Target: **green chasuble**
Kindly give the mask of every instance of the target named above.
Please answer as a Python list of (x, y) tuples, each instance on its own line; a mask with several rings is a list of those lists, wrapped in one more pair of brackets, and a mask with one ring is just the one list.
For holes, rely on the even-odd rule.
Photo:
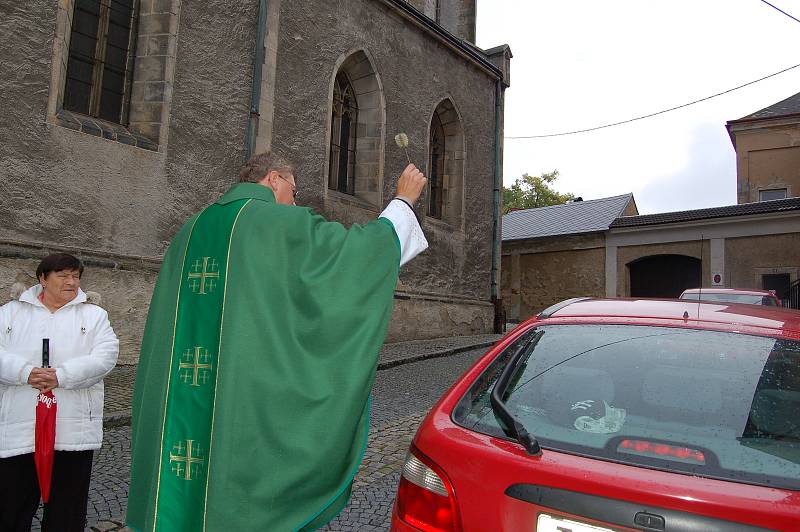
[(400, 258), (400, 245), (391, 222), (383, 218), (348, 229), (313, 214), (309, 209), (276, 204), (271, 190), (258, 184), (237, 184), (215, 203), (188, 221), (178, 233), (166, 254), (153, 295), (141, 350), (133, 400), (131, 480), (126, 524), (135, 531), (196, 532), (277, 531), (310, 530), (326, 524), (345, 506), (367, 441), (370, 391), (390, 317)]

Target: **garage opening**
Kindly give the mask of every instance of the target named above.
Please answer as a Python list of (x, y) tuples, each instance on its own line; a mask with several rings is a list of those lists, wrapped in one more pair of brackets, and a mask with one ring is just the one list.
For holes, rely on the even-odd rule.
[(686, 288), (696, 288), (700, 286), (701, 278), (701, 260), (696, 258), (682, 255), (657, 255), (639, 259), (628, 264), (630, 276), (630, 297), (677, 298)]

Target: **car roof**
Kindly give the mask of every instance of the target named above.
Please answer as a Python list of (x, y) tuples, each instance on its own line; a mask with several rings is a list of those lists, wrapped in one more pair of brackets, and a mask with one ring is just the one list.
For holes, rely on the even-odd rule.
[(535, 320), (553, 323), (562, 322), (599, 323), (623, 323), (643, 325), (658, 325), (719, 330), (795, 338), (800, 338), (800, 311), (776, 307), (719, 302), (672, 299), (668, 300), (625, 298), (575, 298), (555, 305), (543, 311)]
[(776, 295), (768, 290), (752, 289), (726, 288), (710, 288), (696, 288), (688, 289), (683, 292), (689, 294), (701, 293), (724, 294), (743, 294), (749, 295), (772, 296)]

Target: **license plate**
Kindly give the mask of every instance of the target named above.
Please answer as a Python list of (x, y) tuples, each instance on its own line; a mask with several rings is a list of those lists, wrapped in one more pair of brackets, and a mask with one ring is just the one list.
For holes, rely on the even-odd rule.
[(537, 532), (615, 532), (611, 529), (592, 525), (545, 514), (539, 514), (537, 524)]

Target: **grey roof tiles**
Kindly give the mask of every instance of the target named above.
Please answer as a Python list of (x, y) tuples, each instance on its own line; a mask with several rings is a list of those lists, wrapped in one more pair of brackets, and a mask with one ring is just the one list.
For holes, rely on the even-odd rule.
[(632, 193), (600, 199), (573, 202), (565, 204), (531, 209), (513, 211), (503, 216), (502, 223), (502, 240), (506, 241), (584, 233), (606, 231), (614, 220), (621, 215), (632, 198)]
[(796, 94), (756, 112), (741, 118), (740, 120), (750, 120), (772, 118), (800, 113), (800, 93)]
[(685, 222), (698, 220), (738, 216), (773, 213), (796, 210), (800, 210), (800, 197), (750, 203), (702, 209), (623, 217), (618, 218), (610, 224), (611, 229), (615, 228)]

